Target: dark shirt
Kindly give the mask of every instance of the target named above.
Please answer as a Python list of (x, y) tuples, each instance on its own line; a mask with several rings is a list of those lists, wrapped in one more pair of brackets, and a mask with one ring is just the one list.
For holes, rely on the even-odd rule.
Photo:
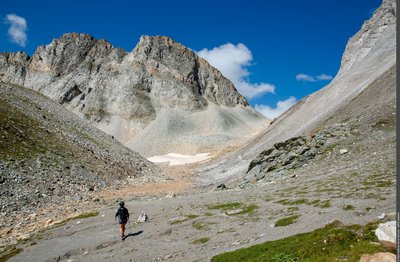
[(117, 211), (115, 215), (115, 217), (118, 217), (119, 224), (126, 224), (129, 218), (129, 213), (127, 209), (127, 208), (124, 207), (120, 207)]

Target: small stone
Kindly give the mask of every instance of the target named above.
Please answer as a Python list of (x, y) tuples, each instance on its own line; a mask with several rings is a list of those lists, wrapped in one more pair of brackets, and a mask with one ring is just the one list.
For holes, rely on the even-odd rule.
[(349, 153), (348, 152), (348, 150), (346, 149), (340, 149), (339, 153), (342, 155), (343, 154)]
[(226, 212), (227, 215), (233, 215), (238, 214), (244, 211), (242, 210), (244, 209), (234, 209), (236, 210), (231, 210)]
[(387, 216), (385, 215), (387, 214), (383, 213), (376, 218), (379, 220), (381, 220), (385, 218)]
[(166, 198), (172, 198), (176, 196), (177, 195), (173, 192), (169, 192), (165, 197)]
[(54, 222), (52, 219), (48, 219), (45, 223), (45, 227), (46, 227), (50, 226), (55, 223)]
[(226, 184), (220, 184), (217, 186), (217, 190), (224, 190), (228, 188), (224, 185)]

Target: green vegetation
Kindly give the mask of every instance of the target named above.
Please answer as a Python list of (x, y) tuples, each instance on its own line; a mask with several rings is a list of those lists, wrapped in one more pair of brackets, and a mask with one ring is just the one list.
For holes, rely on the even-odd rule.
[(24, 250), (21, 248), (16, 248), (15, 246), (11, 246), (7, 248), (2, 252), (0, 254), (0, 262), (4, 262), (11, 258), (12, 257), (22, 252)]
[(191, 243), (195, 244), (203, 244), (209, 241), (211, 239), (208, 237), (203, 237), (205, 238), (201, 238), (196, 240)]
[[(39, 145), (44, 145), (39, 141), (52, 140), (54, 135), (48, 133), (41, 127), (41, 123), (29, 116), (24, 112), (12, 105), (0, 99), (0, 120), (0, 132), (1, 136), (0, 141), (0, 155), (18, 160), (23, 159), (32, 159), (37, 157), (37, 155), (44, 154), (45, 150)], [(27, 102), (28, 105), (32, 104)]]
[(318, 206), (317, 205), (319, 204), (320, 200), (319, 199), (315, 199), (317, 200), (314, 200), (308, 203), (308, 205)]
[(208, 207), (209, 210), (215, 210), (215, 209), (227, 211), (225, 210), (231, 210), (239, 208), (242, 204), (238, 202), (234, 202), (232, 203), (226, 203), (220, 204), (209, 206)]
[(372, 126), (373, 128), (384, 131), (390, 131), (396, 128), (396, 121), (395, 117), (393, 117), (389, 119), (382, 119), (377, 122), (373, 125)]
[(297, 262), (296, 257), (292, 256), (294, 255), (283, 253), (276, 253), (271, 259), (272, 262)]
[(237, 231), (233, 228), (229, 228), (225, 229), (217, 231), (217, 234), (228, 233), (236, 232)]
[[(232, 216), (237, 215), (243, 215), (245, 214), (250, 215), (254, 213), (257, 208), (258, 210), (258, 206), (254, 204), (248, 205), (247, 206), (241, 203), (237, 202), (232, 202), (234, 203), (226, 203), (209, 206), (208, 207), (209, 210), (218, 210), (225, 211), (225, 213)], [(229, 213), (228, 211), (234, 210), (238, 210), (240, 209), (242, 210), (236, 213), (228, 214)]]
[(192, 227), (193, 227), (199, 230), (210, 230), (210, 229), (209, 225), (214, 224), (216, 224), (211, 222), (207, 223), (199, 221), (197, 221), (192, 223)]
[(379, 252), (388, 252), (385, 248), (379, 245), (375, 245), (370, 242), (377, 242), (374, 232), (378, 223), (371, 223), (364, 226), (356, 225), (346, 226), (337, 221), (324, 227), (308, 233), (300, 234), (283, 239), (267, 242), (257, 245), (218, 255), (212, 258), (212, 262), (239, 261), (261, 261), (272, 262), (295, 261), (325, 261), (329, 262), (338, 261), (359, 261), (362, 254), (369, 254)]
[(281, 199), (283, 200), (279, 200), (274, 203), (278, 203), (284, 205), (296, 205), (307, 204), (308, 202), (308, 200), (306, 199), (288, 200), (290, 199)]
[(322, 208), (329, 208), (331, 205), (330, 200), (326, 200), (324, 201), (320, 204), (321, 209)]
[(292, 207), (287, 208), (287, 211), (290, 212), (298, 211), (300, 209), (298, 207), (294, 206)]
[(232, 215), (235, 215), (251, 214), (253, 214), (254, 213), (257, 208), (258, 210), (258, 206), (254, 204), (243, 208), (243, 211), (239, 212), (235, 214)]
[(186, 221), (194, 219), (200, 216), (198, 215), (193, 215), (189, 214), (191, 215), (186, 215), (185, 218), (181, 219), (182, 220), (177, 220), (170, 222), (170, 226), (171, 225), (182, 223)]
[(99, 212), (89, 212), (91, 213), (87, 213), (81, 214), (77, 216), (68, 218), (60, 222), (55, 223), (54, 225), (57, 226), (65, 225), (68, 222), (72, 220), (83, 219), (96, 216), (99, 215)]
[(325, 148), (324, 153), (328, 153), (333, 151), (338, 145), (339, 144), (331, 144), (329, 145)]
[(356, 208), (352, 205), (345, 205), (342, 207), (344, 211), (345, 209), (346, 211), (350, 210), (354, 210)]
[(295, 215), (287, 217), (281, 219), (277, 221), (276, 220), (275, 226), (278, 227), (287, 226), (291, 224), (295, 223), (300, 216), (301, 215)]

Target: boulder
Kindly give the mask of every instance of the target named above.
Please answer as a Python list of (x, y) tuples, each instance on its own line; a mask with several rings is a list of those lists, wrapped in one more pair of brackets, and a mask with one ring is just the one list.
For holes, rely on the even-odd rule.
[(396, 260), (396, 255), (393, 254), (388, 252), (379, 252), (381, 253), (369, 254), (365, 254), (361, 256), (360, 261), (361, 262), (395, 262)]
[(375, 234), (382, 245), (394, 251), (396, 250), (396, 221), (390, 221), (385, 223), (379, 224), (378, 228), (376, 229)]

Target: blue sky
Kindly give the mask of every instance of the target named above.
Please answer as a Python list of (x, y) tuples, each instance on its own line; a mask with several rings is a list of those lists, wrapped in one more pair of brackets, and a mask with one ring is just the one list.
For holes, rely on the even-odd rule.
[(374, 10), (381, 4), (381, 0), (306, 0), (258, 1), (254, 0), (240, 1), (177, 1), (173, 0), (133, 1), (114, 0), (110, 1), (86, 1), (68, 0), (50, 1), (0, 0), (0, 51), (24, 51), (31, 55), (38, 45), (44, 45), (67, 32), (87, 33), (97, 38), (104, 38), (117, 47), (121, 47), (129, 51), (135, 47), (141, 35), (166, 35), (197, 52), (221, 70), (223, 74), (232, 80), (243, 95), (249, 99), (250, 104), (270, 117), (274, 117), (296, 101), (328, 84), (330, 78), (335, 76), (339, 68), (342, 54), (348, 39), (360, 29), (364, 21), (370, 18)]

